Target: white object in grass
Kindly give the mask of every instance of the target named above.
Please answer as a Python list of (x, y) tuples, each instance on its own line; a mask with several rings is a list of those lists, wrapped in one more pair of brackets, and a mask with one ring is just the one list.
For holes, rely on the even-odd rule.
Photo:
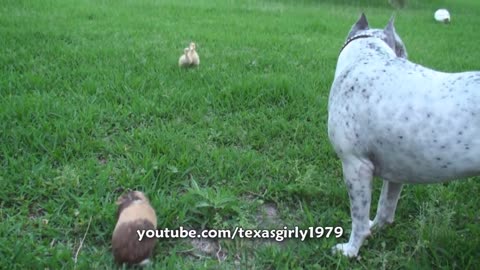
[(434, 16), (435, 20), (439, 22), (448, 23), (451, 21), (450, 14), (448, 10), (444, 9), (439, 9), (435, 12)]

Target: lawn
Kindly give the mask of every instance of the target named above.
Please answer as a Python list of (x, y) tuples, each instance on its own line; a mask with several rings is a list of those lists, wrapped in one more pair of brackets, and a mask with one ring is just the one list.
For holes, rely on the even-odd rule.
[[(148, 269), (473, 269), (480, 264), (480, 178), (435, 185), (409, 185), (404, 188), (394, 224), (374, 234), (360, 251), (361, 258), (351, 260), (331, 254), (330, 249), (336, 243), (346, 241), (351, 228), (348, 197), (342, 177), (341, 166), (328, 140), (326, 128), (328, 96), (339, 50), (350, 28), (364, 10), (372, 27), (383, 28), (392, 14), (396, 13), (396, 28), (406, 45), (411, 61), (443, 71), (480, 70), (478, 43), (480, 39), (480, 2), (476, 0), (411, 0), (406, 8), (396, 12), (385, 0), (355, 1), (187, 0), (1, 0), (0, 9), (0, 269), (109, 269), (115, 267), (110, 246), (112, 232), (116, 222), (116, 198), (129, 188), (146, 192), (157, 212), (159, 228), (191, 228), (232, 229), (236, 226), (252, 229), (321, 226), (341, 226), (346, 230), (341, 239), (325, 238), (302, 241), (295, 239), (282, 242), (240, 239), (203, 242), (175, 239), (158, 240), (152, 264)], [(190, 41), (195, 41), (202, 61), (198, 69), (178, 69), (178, 58)], [(444, 25), (433, 21), (434, 10), (445, 6), (452, 12), (452, 24)], [(376, 179), (371, 214), (375, 213), (381, 180)]]

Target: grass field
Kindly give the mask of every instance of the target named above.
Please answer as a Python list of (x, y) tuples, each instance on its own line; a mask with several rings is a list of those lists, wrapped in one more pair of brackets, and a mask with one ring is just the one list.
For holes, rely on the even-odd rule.
[[(394, 11), (386, 0), (357, 1), (185, 0), (78, 0), (2, 0), (0, 11), (0, 269), (108, 269), (116, 267), (110, 250), (111, 235), (116, 222), (114, 201), (126, 189), (138, 189), (146, 192), (157, 212), (159, 227), (229, 229), (239, 226), (246, 228), (274, 228), (286, 226), (342, 226), (346, 232), (341, 239), (288, 240), (281, 244), (243, 239), (210, 242), (211, 250), (195, 248), (200, 245), (189, 240), (160, 240), (150, 269), (472, 269), (480, 265), (480, 183), (478, 178), (436, 185), (405, 186), (394, 225), (376, 233), (364, 244), (359, 261), (331, 255), (330, 249), (335, 243), (346, 241), (350, 228), (349, 203), (338, 160), (328, 141), (326, 129), (328, 95), (339, 50), (350, 27), (364, 10), (372, 26), (383, 28)], [(407, 8), (396, 12), (396, 28), (406, 45), (412, 61), (444, 71), (480, 70), (478, 43), (480, 39), (480, 2), (476, 0), (410, 0)], [(202, 63), (198, 69), (182, 70), (178, 68), (177, 61), (184, 47), (193, 39), (197, 44)], [(440, 7), (448, 7), (453, 15), (451, 25), (440, 25), (433, 20), (433, 12)], [(381, 181), (376, 180), (372, 216), (375, 210)]]

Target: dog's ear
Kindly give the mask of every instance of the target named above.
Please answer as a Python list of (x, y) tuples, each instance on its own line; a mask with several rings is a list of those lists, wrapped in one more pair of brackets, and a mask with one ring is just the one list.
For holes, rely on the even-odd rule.
[(404, 58), (408, 58), (408, 54), (405, 46), (403, 42), (399, 36), (397, 35), (395, 35), (395, 52), (397, 56), (397, 57)]
[(353, 25), (347, 37), (347, 40), (357, 34), (357, 32), (364, 30), (368, 30), (369, 28), (368, 22), (366, 17), (364, 13), (363, 12), (357, 22)]
[(394, 16), (392, 16), (389, 21), (387, 25), (383, 31), (384, 31), (385, 36), (385, 40), (384, 40), (388, 45), (388, 46), (392, 48), (392, 50), (396, 51), (395, 40), (396, 40), (395, 38), (396, 34), (394, 26)]
[(388, 46), (392, 48), (397, 56), (398, 57), (403, 58), (407, 58), (407, 52), (405, 46), (403, 42), (396, 32), (394, 25), (394, 16), (392, 16), (384, 30), (383, 29), (385, 36), (385, 41), (388, 45)]

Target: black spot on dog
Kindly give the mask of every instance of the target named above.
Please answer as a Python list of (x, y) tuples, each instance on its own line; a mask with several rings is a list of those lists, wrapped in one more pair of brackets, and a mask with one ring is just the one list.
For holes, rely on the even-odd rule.
[(362, 94), (364, 98), (369, 99), (370, 98), (370, 94), (368, 93), (366, 89), (362, 89)]
[(348, 190), (352, 189), (353, 185), (351, 182), (348, 182), (346, 183)]
[(357, 192), (355, 193), (358, 198), (364, 198), (365, 196), (364, 192), (362, 191), (364, 190), (357, 190), (359, 191), (355, 191)]

